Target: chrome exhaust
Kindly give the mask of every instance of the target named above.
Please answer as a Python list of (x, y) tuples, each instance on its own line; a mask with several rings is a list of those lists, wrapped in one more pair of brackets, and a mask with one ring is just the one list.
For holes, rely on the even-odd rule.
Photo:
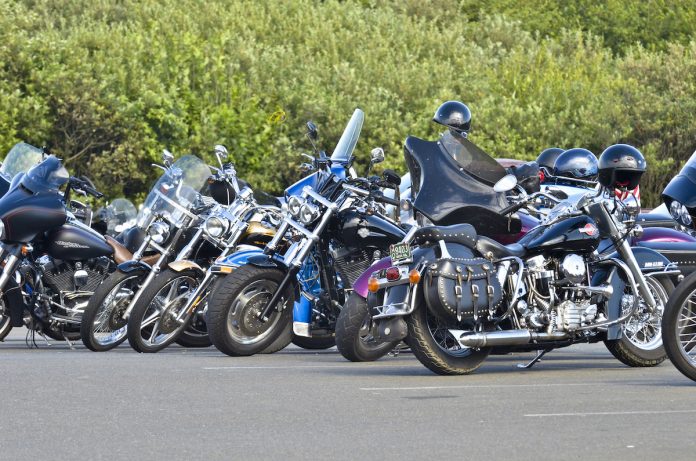
[(498, 346), (509, 346), (524, 345), (533, 342), (538, 342), (562, 340), (569, 338), (568, 333), (560, 332), (547, 333), (545, 332), (534, 332), (522, 329), (518, 330), (498, 331), (491, 332), (463, 333), (458, 340), (463, 347), (472, 348), (476, 348)]

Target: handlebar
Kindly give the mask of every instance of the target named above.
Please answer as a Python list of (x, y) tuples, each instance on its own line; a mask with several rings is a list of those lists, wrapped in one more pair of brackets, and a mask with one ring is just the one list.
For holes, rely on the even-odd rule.
[(517, 203), (516, 203), (505, 208), (500, 211), (501, 216), (502, 215), (507, 215), (519, 210), (527, 205), (527, 201), (522, 201)]
[(100, 192), (94, 188), (89, 185), (88, 182), (78, 178), (72, 177), (70, 179), (70, 184), (72, 188), (85, 192), (87, 194), (91, 195), (96, 198), (101, 198), (105, 195)]

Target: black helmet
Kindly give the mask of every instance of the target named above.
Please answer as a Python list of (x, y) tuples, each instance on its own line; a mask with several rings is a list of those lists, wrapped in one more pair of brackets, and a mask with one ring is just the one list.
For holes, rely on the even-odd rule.
[(645, 158), (639, 150), (632, 146), (625, 144), (615, 144), (604, 150), (599, 159), (599, 170), (598, 179), (600, 184), (606, 188), (615, 189), (635, 189), (639, 184), (641, 177), (646, 170), (647, 164)]
[(556, 160), (565, 150), (557, 147), (551, 147), (542, 151), (538, 157), (536, 161), (539, 167), (547, 168), (548, 172), (552, 172)]
[(468, 107), (460, 101), (447, 101), (440, 106), (436, 111), (433, 117), (433, 121), (444, 126), (457, 133), (465, 133), (469, 131), (471, 123), (471, 113)]
[(573, 148), (567, 150), (557, 157), (553, 169), (553, 175), (559, 177), (565, 177), (590, 181), (596, 180), (598, 172), (598, 161), (594, 154), (589, 150), (582, 148)]

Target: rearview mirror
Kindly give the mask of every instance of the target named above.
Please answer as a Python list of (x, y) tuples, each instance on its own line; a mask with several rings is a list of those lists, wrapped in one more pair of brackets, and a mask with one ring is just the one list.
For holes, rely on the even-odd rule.
[(174, 161), (174, 156), (171, 152), (166, 149), (164, 149), (162, 155), (162, 159), (165, 166), (168, 167), (172, 165)]
[(307, 135), (312, 141), (316, 141), (318, 137), (318, 131), (316, 126), (312, 121), (308, 121), (306, 125), (307, 129)]
[(371, 162), (373, 165), (379, 163), (383, 162), (385, 159), (385, 155), (384, 150), (380, 147), (378, 147), (371, 150)]
[(215, 145), (214, 150), (215, 155), (219, 158), (222, 159), (227, 159), (229, 154), (227, 149), (224, 145), (218, 144), (219, 145)]
[(396, 186), (400, 186), (401, 182), (401, 178), (400, 175), (393, 170), (389, 169), (385, 169), (383, 172), (383, 177), (385, 181)]
[(502, 192), (506, 192), (512, 190), (517, 184), (517, 179), (515, 175), (511, 174), (507, 174), (502, 178), (493, 186), (493, 190), (498, 193)]

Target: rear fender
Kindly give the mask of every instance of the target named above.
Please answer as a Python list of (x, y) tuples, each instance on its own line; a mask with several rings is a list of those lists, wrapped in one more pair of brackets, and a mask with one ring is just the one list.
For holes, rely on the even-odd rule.
[(5, 308), (9, 311), (10, 320), (13, 327), (20, 327), (24, 326), (24, 311), (27, 307), (24, 302), (21, 292), (21, 289), (14, 278), (11, 278), (7, 283), (4, 290), (4, 296), (6, 304)]

